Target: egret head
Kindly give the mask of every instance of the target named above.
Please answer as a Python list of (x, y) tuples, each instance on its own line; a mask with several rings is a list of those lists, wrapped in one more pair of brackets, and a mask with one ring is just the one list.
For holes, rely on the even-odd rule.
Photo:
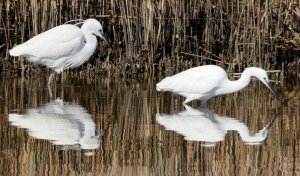
[(255, 67), (252, 67), (248, 68), (244, 71), (249, 72), (247, 73), (251, 75), (249, 76), (253, 76), (257, 78), (267, 86), (275, 97), (277, 97), (277, 96), (271, 87), (269, 79), (266, 71), (263, 69)]
[(105, 41), (110, 45), (110, 44), (106, 39), (104, 36), (103, 29), (103, 28), (100, 22), (94, 19), (88, 19), (84, 21), (84, 23), (81, 28), (82, 29), (92, 34), (101, 38)]

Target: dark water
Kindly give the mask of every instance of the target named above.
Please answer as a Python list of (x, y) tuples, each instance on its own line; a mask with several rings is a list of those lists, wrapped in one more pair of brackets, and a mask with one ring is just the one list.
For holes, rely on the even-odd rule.
[(51, 87), (52, 98), (46, 85), (48, 78), (39, 78), (13, 79), (3, 78), (0, 82), (0, 124), (0, 175), (154, 175), (300, 175), (300, 107), (300, 96), (299, 75), (291, 75), (286, 82), (273, 84), (281, 98), (277, 102), (265, 86), (255, 80), (245, 89), (237, 93), (213, 98), (210, 102), (209, 109), (198, 108), (201, 102), (195, 101), (184, 107), (182, 104), (183, 98), (167, 92), (156, 92), (155, 83), (159, 80), (151, 79), (146, 79), (142, 81), (121, 79), (97, 78), (90, 79), (84, 78), (69, 78), (64, 86), (56, 85)]

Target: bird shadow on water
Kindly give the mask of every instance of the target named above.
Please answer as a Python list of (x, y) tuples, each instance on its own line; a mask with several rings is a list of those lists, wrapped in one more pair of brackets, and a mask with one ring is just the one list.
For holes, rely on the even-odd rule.
[[(61, 98), (54, 98), (52, 92), (51, 88), (52, 87), (48, 86), (49, 95), (51, 99), (49, 103), (33, 108), (28, 108), (24, 114), (9, 113), (9, 121), (11, 125), (20, 128), (25, 128), (30, 136), (37, 139), (49, 140), (52, 144), (60, 146), (62, 150), (78, 150), (82, 149), (86, 150), (99, 149), (101, 141), (100, 135), (96, 135), (96, 125), (93, 119), (91, 114), (87, 112), (85, 108), (73, 102), (67, 102), (63, 100), (63, 86), (61, 92)], [(94, 153), (91, 152), (85, 152), (86, 155), (90, 155)]]
[(261, 130), (251, 136), (248, 126), (244, 123), (232, 117), (219, 115), (215, 113), (204, 107), (199, 108), (195, 109), (187, 105), (184, 104), (185, 110), (177, 113), (167, 115), (158, 113), (156, 115), (156, 122), (166, 128), (166, 130), (174, 131), (184, 136), (184, 139), (190, 141), (195, 141), (204, 142), (200, 145), (207, 147), (212, 147), (216, 146), (218, 142), (224, 141), (226, 134), (230, 131), (237, 131), (241, 138), (244, 143), (250, 145), (261, 145), (266, 139), (268, 135), (268, 131), (278, 117), (279, 116), (278, 112)]

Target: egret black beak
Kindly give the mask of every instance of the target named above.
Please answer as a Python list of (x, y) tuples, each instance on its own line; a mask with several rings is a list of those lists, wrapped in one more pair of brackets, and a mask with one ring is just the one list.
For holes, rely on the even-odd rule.
[(111, 48), (112, 48), (112, 44), (107, 41), (102, 32), (99, 31), (99, 32), (98, 36), (104, 40), (109, 46)]
[(110, 48), (112, 48), (112, 44), (107, 41), (105, 37), (103, 37), (103, 34), (101, 38), (108, 44)]
[(264, 83), (270, 90), (275, 97), (277, 100), (278, 98), (278, 97), (274, 90), (271, 86), (269, 82), (264, 82)]

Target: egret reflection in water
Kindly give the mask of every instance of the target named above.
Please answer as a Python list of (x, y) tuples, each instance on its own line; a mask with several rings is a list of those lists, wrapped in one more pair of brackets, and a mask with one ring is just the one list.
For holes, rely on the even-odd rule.
[(100, 137), (95, 135), (96, 125), (90, 114), (87, 111), (87, 110), (80, 106), (72, 103), (65, 102), (61, 99), (57, 99), (47, 104), (40, 107), (28, 109), (26, 113), (22, 115), (21, 114), (9, 113), (9, 120), (13, 126), (24, 128), (28, 130), (29, 135), (35, 138), (40, 139), (50, 140), (52, 144), (58, 145), (65, 146), (71, 146), (75, 147), (79, 145), (80, 149), (95, 149), (99, 148), (100, 144)]
[(206, 108), (198, 109), (194, 109), (187, 105), (184, 105), (186, 110), (181, 112), (170, 115), (160, 114), (158, 113), (156, 116), (156, 120), (160, 125), (164, 126), (167, 130), (171, 130), (183, 135), (185, 140), (198, 141), (205, 142), (204, 146), (215, 146), (217, 142), (223, 141), (228, 131), (237, 131), (243, 141), (247, 144), (254, 145), (258, 145), (262, 143), (267, 138), (268, 130), (276, 119), (277, 115), (262, 129), (257, 133), (253, 135), (250, 134), (249, 129), (245, 124), (234, 118), (226, 116), (221, 116), (212, 112)]

